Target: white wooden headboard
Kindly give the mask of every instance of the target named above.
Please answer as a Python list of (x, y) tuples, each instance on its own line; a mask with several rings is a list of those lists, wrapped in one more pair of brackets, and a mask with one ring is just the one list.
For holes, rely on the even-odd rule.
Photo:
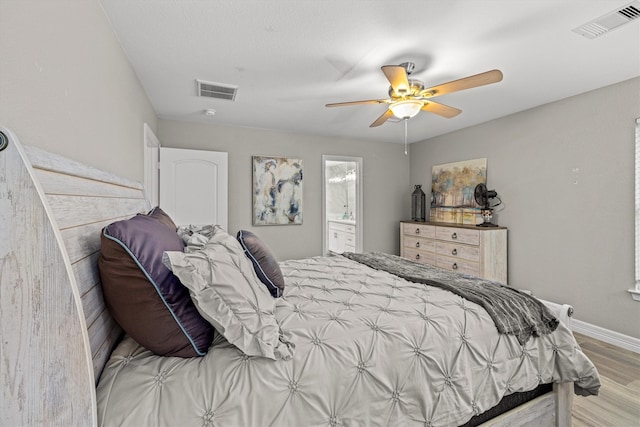
[(6, 146), (0, 153), (0, 415), (2, 425), (41, 425), (93, 426), (97, 424), (95, 385), (114, 345), (121, 338), (121, 331), (105, 307), (97, 266), (100, 247), (100, 232), (103, 227), (116, 220), (127, 218), (150, 209), (142, 185), (33, 147), (20, 146), (16, 136), (0, 126), (0, 147)]

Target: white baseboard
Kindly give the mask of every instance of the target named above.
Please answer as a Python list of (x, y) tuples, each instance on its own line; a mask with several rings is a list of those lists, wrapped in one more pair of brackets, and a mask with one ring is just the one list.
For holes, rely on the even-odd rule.
[(571, 329), (575, 332), (609, 343), (636, 353), (640, 353), (640, 339), (626, 335), (610, 330), (591, 324), (575, 319), (573, 319)]

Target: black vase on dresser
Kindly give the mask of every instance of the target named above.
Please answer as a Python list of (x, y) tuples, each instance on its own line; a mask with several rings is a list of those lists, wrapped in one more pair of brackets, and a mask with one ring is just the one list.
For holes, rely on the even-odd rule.
[(415, 221), (425, 221), (426, 217), (426, 208), (425, 201), (426, 199), (425, 194), (422, 190), (420, 185), (415, 185), (415, 188), (411, 196), (412, 203), (411, 204), (412, 213), (411, 214), (411, 219)]

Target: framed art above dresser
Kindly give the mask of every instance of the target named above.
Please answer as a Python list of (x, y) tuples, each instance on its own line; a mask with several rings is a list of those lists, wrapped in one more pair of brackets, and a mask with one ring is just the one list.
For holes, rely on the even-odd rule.
[(469, 225), (429, 222), (402, 221), (400, 225), (400, 238), (401, 256), (422, 263), (506, 284), (507, 280), (507, 227), (494, 227), (488, 228)]

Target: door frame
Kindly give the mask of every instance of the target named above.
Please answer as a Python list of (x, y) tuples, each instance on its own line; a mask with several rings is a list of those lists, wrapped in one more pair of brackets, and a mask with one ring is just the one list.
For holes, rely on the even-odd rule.
[(322, 251), (323, 255), (328, 255), (328, 226), (326, 214), (326, 163), (329, 161), (335, 161), (352, 162), (356, 163), (356, 207), (355, 211), (356, 223), (355, 229), (356, 237), (356, 252), (363, 252), (363, 226), (364, 222), (363, 213), (363, 181), (362, 177), (363, 163), (363, 158), (359, 157), (336, 155), (329, 155), (323, 154), (322, 157), (321, 177), (322, 193), (322, 218), (323, 246)]
[(147, 123), (144, 123), (143, 132), (144, 174), (144, 188), (146, 196), (151, 206), (154, 207), (159, 204), (159, 150), (161, 145), (157, 137)]

